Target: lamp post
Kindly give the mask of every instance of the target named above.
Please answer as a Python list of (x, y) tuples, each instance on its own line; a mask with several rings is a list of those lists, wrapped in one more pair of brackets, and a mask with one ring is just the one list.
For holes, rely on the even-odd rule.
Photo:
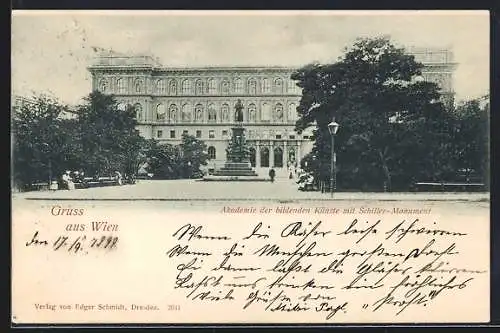
[(192, 174), (191, 165), (192, 165), (191, 161), (189, 161), (187, 162), (188, 170), (188, 178), (190, 179), (192, 178)]
[(339, 126), (339, 125), (336, 121), (335, 123), (335, 118), (334, 118), (331, 123), (328, 124), (328, 129), (331, 136), (331, 165), (330, 186), (330, 193), (333, 198), (333, 194), (336, 190), (336, 163), (335, 142), (335, 136), (338, 130)]
[(47, 149), (44, 149), (44, 153), (47, 154), (48, 164), (48, 171), (49, 181), (48, 185), (50, 189), (50, 187), (52, 182), (52, 168), (50, 154), (50, 147), (48, 143), (43, 142), (41, 145)]

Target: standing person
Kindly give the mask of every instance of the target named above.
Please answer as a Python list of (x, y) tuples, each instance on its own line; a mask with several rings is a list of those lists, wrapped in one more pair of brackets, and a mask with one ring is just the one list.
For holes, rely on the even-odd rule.
[(65, 183), (65, 188), (69, 190), (74, 190), (75, 188), (75, 186), (73, 180), (72, 180), (70, 171), (69, 170), (64, 174), (63, 174), (62, 178), (64, 185)]
[(74, 183), (80, 183), (80, 176), (79, 171), (74, 171), (73, 174), (72, 178)]
[(272, 167), (269, 172), (269, 176), (271, 180), (271, 182), (274, 182), (275, 174), (276, 174), (274, 169)]
[(120, 172), (119, 171), (115, 171), (115, 178), (118, 184), (118, 185), (122, 185), (123, 184), (122, 180), (122, 176)]
[(68, 172), (64, 172), (61, 176), (60, 181), (61, 179), (61, 189), (68, 189), (68, 181), (69, 177), (67, 173)]

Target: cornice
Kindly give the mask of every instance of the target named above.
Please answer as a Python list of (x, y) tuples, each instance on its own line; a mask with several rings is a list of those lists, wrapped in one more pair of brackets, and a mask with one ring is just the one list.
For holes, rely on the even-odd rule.
[[(225, 123), (171, 123), (165, 122), (145, 121), (141, 121), (137, 125), (147, 126), (180, 127), (214, 127), (224, 127), (233, 126), (233, 127), (237, 124), (233, 122)], [(295, 123), (247, 123), (243, 122), (243, 127), (247, 129), (251, 129), (254, 127), (285, 127), (288, 129), (295, 129)]]
[(299, 98), (303, 95), (299, 94), (287, 94), (251, 95), (213, 95), (164, 95), (146, 94), (136, 93), (124, 94), (120, 94), (110, 93), (114, 96), (120, 98), (148, 98), (157, 99), (161, 98), (176, 99), (204, 99), (204, 100), (213, 98), (218, 99), (235, 99), (239, 98), (246, 99), (256, 99), (279, 98)]
[(299, 69), (300, 67), (271, 66), (211, 66), (210, 66), (203, 67), (168, 67), (156, 68), (154, 72), (166, 72), (186, 73), (209, 72), (228, 72), (232, 73), (236, 72), (247, 73), (256, 73), (263, 72), (261, 73), (272, 72), (291, 72)]
[(237, 98), (248, 99), (252, 99), (281, 98), (288, 98), (290, 97), (299, 98), (303, 95), (295, 94), (280, 94), (258, 95), (245, 95), (241, 94), (237, 95), (235, 94), (223, 95), (217, 94), (219, 95), (150, 95), (150, 97), (157, 98), (163, 98), (186, 99), (205, 99), (218, 98), (216, 99), (223, 98), (221, 99), (228, 98), (234, 99)]
[(292, 72), (299, 69), (301, 67), (275, 66), (215, 66), (193, 67), (155, 67), (151, 66), (125, 65), (93, 65), (86, 68), (90, 71), (117, 71), (126, 70), (130, 71), (147, 70), (155, 73), (161, 73), (194, 74), (200, 72), (210, 72), (217, 73), (215, 72), (228, 73), (241, 72), (241, 74), (248, 73), (259, 73), (274, 72), (285, 73)]

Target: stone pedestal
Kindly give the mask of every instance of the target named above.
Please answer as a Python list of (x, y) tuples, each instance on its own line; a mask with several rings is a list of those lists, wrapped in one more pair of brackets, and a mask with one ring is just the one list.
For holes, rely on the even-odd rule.
[(252, 168), (249, 162), (226, 162), (223, 167), (219, 169), (214, 171), (214, 176), (257, 176), (257, 173)]
[(203, 180), (222, 181), (266, 181), (266, 178), (259, 178), (258, 175), (252, 167), (248, 156), (242, 152), (246, 149), (245, 130), (241, 125), (232, 128), (231, 145), (233, 149), (228, 153), (227, 160), (222, 168), (215, 170), (212, 175), (205, 176)]

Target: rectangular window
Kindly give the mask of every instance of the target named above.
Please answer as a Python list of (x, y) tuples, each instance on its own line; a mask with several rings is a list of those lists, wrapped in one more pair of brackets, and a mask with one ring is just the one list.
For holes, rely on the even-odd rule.
[(303, 139), (309, 139), (309, 136), (305, 135), (304, 134)]
[(225, 137), (227, 137), (228, 133), (228, 131), (227, 130), (223, 130), (222, 132), (222, 136)]
[(282, 138), (282, 136), (280, 135), (276, 135), (276, 139), (278, 139), (278, 140)]
[(158, 138), (162, 138), (163, 134), (163, 131), (162, 130), (158, 130), (157, 132), (157, 136)]
[(201, 130), (197, 130), (196, 133), (196, 138), (201, 138), (202, 136), (202, 131)]
[(213, 139), (214, 137), (215, 139), (215, 131), (213, 130), (209, 130), (209, 138)]
[(293, 140), (294, 138), (295, 140), (295, 135), (290, 135), (289, 138)]
[(175, 138), (175, 130), (171, 130), (170, 133), (170, 138)]
[(188, 130), (183, 130), (183, 135), (188, 135)]

